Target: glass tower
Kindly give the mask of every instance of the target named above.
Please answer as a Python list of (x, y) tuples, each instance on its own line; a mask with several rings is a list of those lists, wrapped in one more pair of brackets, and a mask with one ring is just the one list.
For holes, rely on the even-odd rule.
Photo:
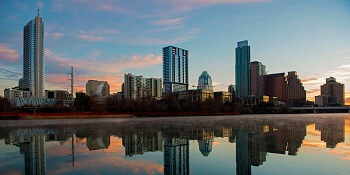
[(239, 97), (247, 97), (249, 96), (250, 82), (249, 72), (250, 58), (250, 47), (247, 40), (245, 40), (237, 43), (236, 52), (236, 60), (235, 71), (236, 91), (236, 96)]
[(29, 90), (32, 94), (32, 96), (40, 98), (44, 97), (44, 38), (44, 23), (41, 18), (39, 9), (36, 17), (25, 25), (23, 31), (23, 77), (19, 81), (19, 85), (20, 89), (24, 89)]
[(198, 89), (214, 90), (213, 89), (211, 76), (208, 73), (207, 71), (203, 71), (198, 80)]
[(172, 46), (168, 46), (163, 48), (163, 92), (166, 93), (188, 90), (188, 81), (189, 83), (188, 74), (188, 51), (183, 49)]

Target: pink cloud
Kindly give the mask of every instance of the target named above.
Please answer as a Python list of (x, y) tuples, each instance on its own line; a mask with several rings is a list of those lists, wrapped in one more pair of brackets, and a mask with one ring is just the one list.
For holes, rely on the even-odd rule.
[(11, 61), (11, 62), (16, 61), (20, 58), (19, 57), (18, 53), (14, 50), (8, 47), (7, 45), (3, 44), (0, 43), (0, 59), (2, 59), (7, 61)]
[(76, 38), (88, 41), (97, 42), (104, 41), (105, 39), (104, 37), (91, 35), (83, 34), (80, 35), (79, 34)]
[(39, 3), (38, 1), (38, 5), (41, 9), (44, 5), (44, 4), (41, 0)]
[(183, 19), (186, 19), (184, 18), (175, 18), (171, 19), (165, 19), (152, 21), (151, 23), (155, 25), (182, 25), (183, 23)]
[[(75, 58), (65, 58), (58, 55), (54, 52), (48, 49), (45, 49), (45, 54), (48, 64), (53, 65), (57, 68), (68, 68), (72, 65), (76, 71), (77, 70), (84, 72), (87, 72), (87, 74), (76, 74), (75, 79), (75, 91), (85, 91), (85, 83), (89, 80), (103, 80), (108, 82), (111, 88), (111, 93), (120, 91), (120, 86), (123, 80), (123, 70), (132, 68), (136, 69), (140, 69), (151, 66), (161, 64), (162, 62), (162, 56), (160, 55), (147, 54), (143, 56), (138, 55), (134, 54), (129, 57), (113, 57), (110, 61), (106, 61), (101, 58), (99, 53), (94, 53), (89, 57), (85, 59)], [(46, 81), (50, 87), (64, 89), (68, 89), (69, 80), (69, 75), (62, 73), (54, 73), (46, 75)]]
[(266, 2), (270, 0), (170, 0), (170, 2), (176, 9), (184, 11), (189, 10), (196, 8), (203, 7), (201, 6), (206, 6), (220, 4), (227, 4), (246, 3), (251, 3)]

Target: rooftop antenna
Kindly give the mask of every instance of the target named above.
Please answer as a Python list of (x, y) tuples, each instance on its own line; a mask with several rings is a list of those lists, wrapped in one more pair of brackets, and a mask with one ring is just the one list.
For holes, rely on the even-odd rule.
[(38, 9), (37, 16), (40, 16), (40, 6), (38, 2)]

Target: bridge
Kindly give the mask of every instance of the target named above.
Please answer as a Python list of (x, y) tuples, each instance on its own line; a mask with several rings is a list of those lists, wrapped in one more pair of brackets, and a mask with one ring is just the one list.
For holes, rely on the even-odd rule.
[(293, 111), (314, 111), (314, 113), (327, 112), (341, 112), (346, 113), (346, 112), (350, 113), (350, 106), (330, 106), (326, 107), (291, 107), (290, 109)]

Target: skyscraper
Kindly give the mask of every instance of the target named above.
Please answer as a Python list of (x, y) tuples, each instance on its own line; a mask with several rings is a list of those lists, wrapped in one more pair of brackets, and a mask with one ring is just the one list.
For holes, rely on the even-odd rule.
[(264, 75), (266, 75), (266, 71), (265, 64), (264, 66), (261, 62), (255, 61), (250, 63), (250, 95), (257, 97), (259, 97), (259, 98), (263, 96), (265, 91), (264, 84)]
[(44, 97), (44, 82), (45, 84), (44, 75), (44, 23), (41, 18), (39, 9), (36, 17), (25, 25), (23, 31), (23, 77), (19, 81), (19, 85), (20, 89), (29, 90), (32, 94), (32, 96), (40, 98)]
[(288, 102), (292, 105), (302, 105), (305, 103), (306, 99), (306, 91), (297, 74), (295, 71), (290, 71), (292, 72), (288, 72), (287, 79), (287, 94)]
[(328, 105), (337, 104), (344, 105), (345, 103), (345, 91), (344, 84), (338, 83), (334, 77), (331, 77), (326, 79), (326, 84), (322, 85), (321, 86), (321, 95), (328, 97)]
[(209, 75), (207, 71), (203, 71), (198, 80), (198, 87), (196, 88), (200, 89), (213, 90), (212, 81), (211, 76)]
[(175, 92), (179, 91), (188, 90), (188, 81), (189, 83), (188, 74), (189, 69), (188, 64), (188, 51), (183, 49), (172, 46), (168, 46), (163, 48), (163, 91), (164, 93)]
[(250, 47), (247, 40), (243, 41), (241, 41), (237, 43), (236, 52), (236, 57), (235, 74), (236, 80), (235, 78), (236, 84), (236, 96), (239, 97), (248, 97), (250, 93), (249, 94), (250, 82), (249, 72), (250, 60)]
[(265, 87), (266, 91), (265, 95), (272, 97), (277, 97), (277, 100), (285, 102), (287, 99), (287, 83), (285, 75), (285, 73), (277, 73), (275, 74), (269, 74), (264, 76), (265, 78)]
[(127, 99), (135, 99), (133, 100), (139, 99), (143, 97), (152, 97), (158, 99), (162, 98), (161, 97), (162, 91), (162, 79), (160, 78), (144, 78), (141, 74), (140, 76), (134, 75), (130, 73), (126, 73), (125, 75), (124, 73), (124, 82), (123, 87), (124, 97)]

